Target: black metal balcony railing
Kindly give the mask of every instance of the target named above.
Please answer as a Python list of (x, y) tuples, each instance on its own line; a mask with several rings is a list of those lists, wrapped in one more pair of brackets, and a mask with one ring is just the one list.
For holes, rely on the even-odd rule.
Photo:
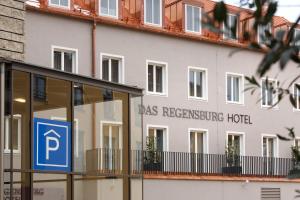
[(266, 176), (283, 177), (289, 175), (289, 173), (295, 166), (295, 162), (290, 158), (282, 158), (251, 156), (241, 156), (229, 157), (225, 155), (213, 154), (203, 154), (179, 152), (154, 152), (144, 151), (144, 174), (157, 174), (161, 173), (166, 174), (179, 174), (202, 175), (228, 175), (251, 176)]
[[(131, 174), (164, 174), (187, 175), (223, 175), (265, 177), (287, 177), (293, 170), (297, 168), (296, 164), (292, 158), (282, 158), (251, 156), (229, 156), (218, 154), (202, 154), (182, 152), (171, 152), (151, 151), (131, 150)], [(98, 173), (112, 174), (114, 175), (123, 173), (122, 160), (122, 149), (98, 149), (94, 149), (86, 151), (86, 167), (88, 173)]]

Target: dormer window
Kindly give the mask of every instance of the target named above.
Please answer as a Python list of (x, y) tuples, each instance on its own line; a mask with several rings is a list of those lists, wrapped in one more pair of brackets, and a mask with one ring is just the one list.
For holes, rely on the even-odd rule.
[(49, 0), (49, 4), (50, 6), (64, 8), (69, 9), (70, 7), (70, 0)]
[(101, 16), (105, 16), (114, 18), (118, 18), (118, 0), (100, 0), (100, 14)]
[(227, 14), (227, 24), (228, 22), (227, 26), (228, 26), (227, 28), (224, 23), (224, 30), (223, 38), (226, 39), (236, 40), (237, 38), (238, 29), (237, 28), (237, 15), (231, 14)]
[(145, 24), (153, 25), (156, 26), (162, 26), (162, 1), (160, 0), (144, 0), (144, 20)]
[(185, 4), (185, 28), (186, 32), (202, 33), (201, 32), (201, 8), (199, 7), (194, 6)]
[(261, 44), (265, 44), (267, 42), (266, 31), (267, 31), (271, 33), (271, 25), (270, 23), (266, 25), (258, 25), (257, 32), (258, 36), (257, 34), (258, 43)]

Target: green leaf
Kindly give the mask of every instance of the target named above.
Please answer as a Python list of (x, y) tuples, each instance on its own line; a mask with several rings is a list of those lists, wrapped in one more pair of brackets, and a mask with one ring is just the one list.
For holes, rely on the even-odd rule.
[(215, 21), (219, 22), (220, 24), (224, 22), (227, 27), (227, 8), (224, 2), (222, 1), (218, 2), (217, 2), (214, 8), (213, 13), (213, 14)]
[(280, 140), (286, 141), (290, 141), (291, 139), (288, 138), (280, 135), (278, 133), (277, 136)]
[(294, 49), (291, 48), (286, 50), (281, 54), (280, 61), (279, 65), (280, 63), (280, 69), (283, 70), (286, 66), (291, 57), (294, 52)]

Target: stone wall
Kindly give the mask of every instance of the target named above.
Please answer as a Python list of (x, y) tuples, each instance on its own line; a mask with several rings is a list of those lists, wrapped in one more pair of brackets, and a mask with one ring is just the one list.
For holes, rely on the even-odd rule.
[(24, 31), (25, 9), (25, 3), (21, 0), (0, 0), (0, 57), (24, 61)]

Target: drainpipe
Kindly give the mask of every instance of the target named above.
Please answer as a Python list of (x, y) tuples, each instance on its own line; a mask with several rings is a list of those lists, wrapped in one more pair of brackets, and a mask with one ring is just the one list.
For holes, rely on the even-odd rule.
[[(92, 27), (92, 67), (91, 74), (93, 78), (96, 78), (96, 26), (97, 26), (95, 18), (94, 19)], [(92, 105), (92, 124), (93, 142), (93, 149), (96, 149), (97, 145), (96, 140), (97, 142), (96, 131), (96, 106), (94, 102)]]

